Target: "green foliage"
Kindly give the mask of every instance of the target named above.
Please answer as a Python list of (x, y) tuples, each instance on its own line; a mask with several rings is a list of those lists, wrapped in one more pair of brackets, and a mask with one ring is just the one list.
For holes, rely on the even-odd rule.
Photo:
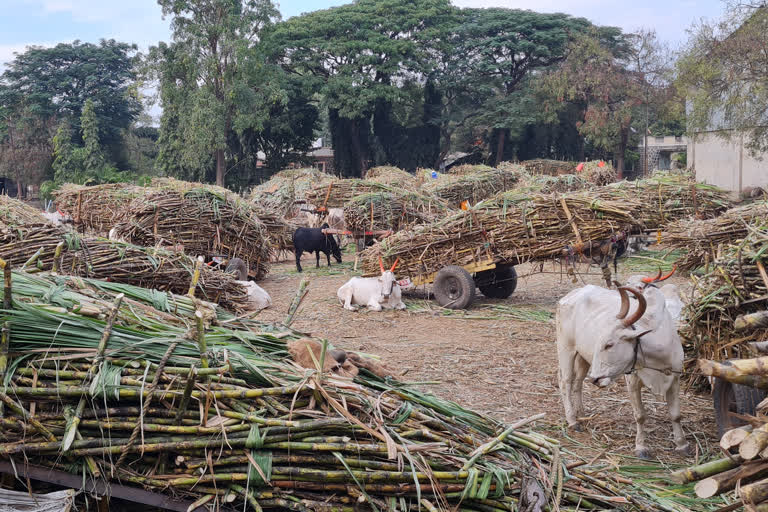
[(174, 42), (170, 47), (162, 44), (150, 51), (156, 72), (161, 76), (161, 100), (165, 111), (161, 123), (159, 169), (195, 174), (204, 177), (209, 159), (200, 155), (209, 155), (216, 160), (216, 183), (224, 185), (227, 153), (232, 151), (231, 132), (241, 134), (248, 129), (260, 129), (268, 113), (267, 105), (284, 102), (285, 98), (261, 73), (265, 63), (258, 46), (263, 30), (279, 19), (279, 12), (269, 0), (158, 0), (165, 16), (171, 16)]
[(754, 154), (768, 150), (768, 67), (765, 63), (765, 49), (768, 45), (768, 8), (755, 3), (752, 7), (741, 5), (731, 6), (722, 22), (715, 24), (702, 22), (692, 33), (686, 49), (677, 63), (678, 80), (676, 84), (681, 94), (687, 97), (689, 102), (688, 123), (689, 131), (694, 133), (717, 131), (719, 136), (728, 139), (746, 134), (747, 145)]
[(45, 204), (53, 199), (53, 192), (58, 188), (58, 184), (52, 180), (45, 180), (40, 184), (39, 189), (39, 197)]
[(92, 100), (88, 99), (85, 104), (83, 109), (81, 118), (82, 136), (84, 147), (83, 167), (86, 173), (95, 175), (104, 167), (105, 161), (99, 139), (99, 124), (95, 112), (94, 104)]
[(55, 181), (61, 183), (66, 182), (68, 177), (82, 168), (82, 162), (76, 160), (72, 140), (72, 132), (70, 124), (66, 121), (62, 121), (59, 125), (53, 140), (53, 151), (54, 159), (52, 166), (54, 171)]
[(99, 136), (103, 143), (112, 146), (120, 143), (120, 130), (127, 127), (140, 111), (140, 107), (134, 82), (135, 76), (131, 54), (137, 50), (136, 46), (109, 40), (103, 40), (98, 44), (75, 42), (70, 44), (61, 43), (52, 48), (30, 47), (23, 53), (17, 55), (0, 78), (0, 85), (19, 94), (22, 90), (26, 102), (36, 115), (46, 119), (53, 117), (70, 119), (76, 132), (80, 131), (79, 121), (86, 101), (91, 99), (100, 128)]

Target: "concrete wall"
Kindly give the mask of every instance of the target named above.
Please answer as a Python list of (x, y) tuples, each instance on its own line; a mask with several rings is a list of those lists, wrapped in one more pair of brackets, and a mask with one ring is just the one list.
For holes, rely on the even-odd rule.
[[(660, 137), (649, 135), (648, 138), (648, 144), (649, 148), (656, 146), (667, 146), (684, 145), (689, 142), (685, 136), (678, 137), (671, 135)], [(645, 138), (641, 136), (639, 142), (638, 147), (643, 147), (645, 140)]]
[(714, 185), (735, 193), (739, 193), (747, 187), (768, 187), (768, 154), (763, 155), (762, 161), (751, 156), (739, 137), (735, 137), (730, 141), (720, 138), (714, 133), (702, 133), (688, 141), (687, 159), (689, 168), (695, 169), (697, 181), (703, 182)]

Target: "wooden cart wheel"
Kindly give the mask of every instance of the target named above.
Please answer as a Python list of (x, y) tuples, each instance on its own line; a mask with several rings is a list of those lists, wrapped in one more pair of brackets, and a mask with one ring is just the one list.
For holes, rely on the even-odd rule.
[(512, 265), (497, 265), (495, 269), (478, 272), (475, 278), (477, 286), (484, 295), (489, 298), (500, 299), (505, 299), (512, 295), (516, 288), (518, 279), (515, 267)]
[(244, 260), (237, 258), (233, 258), (229, 260), (226, 268), (226, 272), (234, 274), (237, 280), (242, 281), (246, 281), (248, 277), (248, 267)]
[(754, 415), (758, 404), (766, 397), (766, 391), (726, 381), (722, 379), (716, 378), (713, 387), (713, 394), (714, 408), (719, 437), (729, 430), (747, 424), (745, 420), (740, 419), (737, 415)]
[(438, 303), (442, 306), (449, 309), (465, 309), (473, 302), (475, 295), (475, 283), (473, 278), (463, 267), (451, 265), (442, 268), (436, 275), (433, 287), (433, 292)]

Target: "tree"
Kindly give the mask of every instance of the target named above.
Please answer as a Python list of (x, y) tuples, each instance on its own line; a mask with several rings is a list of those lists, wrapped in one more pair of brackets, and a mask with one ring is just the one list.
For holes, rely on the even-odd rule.
[[(393, 145), (401, 145), (402, 141), (387, 136), (394, 122), (407, 127), (406, 121), (394, 120), (391, 116), (398, 112), (400, 104), (414, 101), (414, 83), (423, 89), (429, 74), (435, 67), (436, 57), (454, 26), (456, 11), (447, 0), (358, 0), (357, 2), (292, 18), (277, 26), (269, 38), (274, 57), (286, 70), (312, 79), (327, 108), (337, 170), (348, 176), (361, 176), (372, 159), (377, 138), (386, 159), (393, 154)], [(385, 132), (375, 134), (377, 127)], [(420, 89), (418, 97), (424, 98)]]
[(578, 125), (579, 132), (595, 146), (613, 152), (618, 178), (623, 178), (625, 154), (629, 145), (630, 129), (644, 98), (644, 78), (637, 72), (627, 69), (627, 52), (620, 46), (621, 52), (613, 51), (592, 34), (578, 37), (566, 58), (556, 70), (539, 82), (549, 99), (548, 109), (553, 114), (566, 102), (582, 102), (586, 107), (582, 120)]
[(585, 18), (576, 18), (563, 14), (544, 14), (531, 11), (500, 8), (466, 9), (462, 11), (461, 24), (455, 36), (454, 57), (445, 70), (450, 76), (460, 78), (452, 85), (484, 92), (488, 97), (480, 114), (476, 110), (470, 114), (483, 115), (476, 121), (489, 125), (494, 131), (495, 147), (493, 151), (496, 164), (504, 160), (505, 146), (511, 128), (517, 125), (515, 114), (519, 112), (519, 98), (515, 93), (524, 78), (565, 59), (569, 45), (575, 35), (583, 32), (592, 26)]
[(179, 99), (172, 116), (164, 117), (166, 123), (172, 122), (173, 126), (164, 125), (163, 130), (167, 136), (169, 130), (181, 132), (182, 152), (192, 148), (213, 154), (216, 162), (216, 183), (223, 187), (226, 173), (226, 154), (229, 132), (236, 128), (239, 133), (258, 125), (265, 120), (267, 110), (249, 108), (267, 98), (274, 100), (268, 82), (262, 82), (256, 87), (248, 83), (244, 70), (247, 60), (255, 58), (250, 49), (260, 41), (262, 31), (279, 19), (279, 13), (270, 0), (158, 0), (164, 15), (171, 16), (174, 44), (170, 52), (166, 49), (154, 53), (175, 59), (160, 61), (161, 65), (171, 63), (177, 73), (179, 65), (184, 68), (188, 97)]
[(99, 124), (95, 112), (93, 100), (88, 99), (83, 108), (81, 119), (82, 136), (84, 147), (84, 158), (83, 163), (85, 172), (92, 175), (97, 175), (104, 168), (105, 161), (99, 139)]
[[(86, 100), (92, 100), (94, 107), (94, 112), (99, 121), (101, 142), (115, 149), (121, 141), (121, 130), (128, 127), (140, 111), (133, 67), (132, 53), (136, 51), (136, 46), (109, 40), (101, 40), (99, 44), (83, 43), (76, 41), (70, 44), (61, 43), (52, 48), (30, 47), (23, 53), (17, 54), (0, 78), (0, 88), (23, 95), (27, 108), (42, 119), (69, 119), (77, 133), (80, 129), (79, 123)], [(0, 104), (4, 101), (0, 92)]]
[(680, 94), (688, 99), (688, 131), (693, 132), (717, 131), (718, 136), (728, 139), (745, 135), (746, 145), (754, 155), (768, 150), (768, 62), (764, 52), (768, 45), (768, 9), (763, 2), (731, 2), (723, 20), (716, 23), (702, 23), (694, 27), (686, 48), (677, 63), (677, 86)]
[(53, 125), (51, 120), (37, 115), (34, 109), (29, 108), (23, 104), (18, 104), (16, 110), (0, 107), (0, 174), (13, 178), (17, 186), (17, 197), (22, 197), (24, 184), (39, 182), (50, 167), (51, 155), (51, 134)]

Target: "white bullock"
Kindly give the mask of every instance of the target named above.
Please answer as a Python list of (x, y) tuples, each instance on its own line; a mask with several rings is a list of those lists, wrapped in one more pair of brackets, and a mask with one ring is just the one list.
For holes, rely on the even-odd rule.
[(339, 288), (337, 295), (344, 308), (355, 312), (361, 306), (367, 306), (370, 310), (377, 311), (384, 309), (405, 309), (406, 305), (402, 301), (402, 292), (393, 272), (398, 262), (396, 261), (390, 270), (385, 270), (380, 259), (381, 276), (368, 278), (354, 277)]
[[(657, 394), (665, 396), (672, 425), (676, 450), (686, 454), (689, 450), (680, 422), (679, 378), (683, 362), (683, 351), (674, 320), (666, 307), (666, 298), (657, 287), (648, 287), (643, 291), (630, 287), (619, 287), (617, 291), (589, 285), (572, 291), (558, 302), (556, 318), (559, 371), (559, 383), (568, 424), (578, 430), (580, 418), (584, 416), (582, 387), (585, 377), (598, 387), (606, 387), (625, 374), (637, 430), (635, 448), (636, 456), (650, 458), (644, 427), (646, 416), (641, 397), (641, 390), (644, 385)], [(630, 301), (629, 294), (633, 295), (638, 305), (633, 314), (629, 315)]]

